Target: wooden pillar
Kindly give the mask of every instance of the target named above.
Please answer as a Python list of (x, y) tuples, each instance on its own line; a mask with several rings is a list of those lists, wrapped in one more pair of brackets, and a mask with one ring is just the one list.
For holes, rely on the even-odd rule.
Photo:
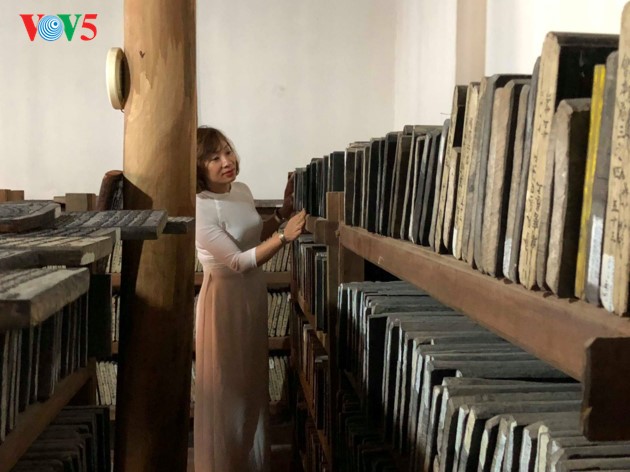
[[(116, 472), (159, 471), (186, 472), (189, 421), (194, 285), (194, 234), (181, 235), (163, 235), (156, 241), (125, 241), (123, 255), (121, 301), (122, 305), (118, 381), (115, 463)], [(130, 91), (125, 107), (124, 172), (124, 206), (128, 209), (166, 209), (169, 216), (194, 216), (196, 123), (195, 0), (125, 0), (125, 50), (130, 76)]]

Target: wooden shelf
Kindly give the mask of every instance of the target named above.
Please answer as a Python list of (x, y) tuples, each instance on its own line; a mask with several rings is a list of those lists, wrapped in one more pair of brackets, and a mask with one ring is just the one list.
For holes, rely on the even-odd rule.
[[(281, 289), (289, 287), (291, 280), (291, 272), (264, 272), (265, 278), (267, 283), (267, 287), (271, 289)], [(112, 288), (115, 292), (120, 289), (121, 279), (121, 273), (111, 273), (112, 283)], [(194, 279), (195, 287), (200, 287), (203, 281), (203, 273), (197, 272)]]
[[(290, 351), (290, 337), (286, 336), (284, 337), (272, 337), (268, 338), (269, 344), (269, 351)], [(119, 341), (112, 341), (112, 354), (119, 354)]]
[(549, 293), (527, 290), (523, 287), (505, 280), (494, 279), (472, 269), (465, 263), (404, 241), (399, 241), (373, 234), (361, 229), (342, 226), (340, 236), (342, 245), (400, 278), (421, 288), (440, 301), (462, 312), (511, 342), (520, 346), (578, 380), (583, 380), (585, 364), (585, 347), (593, 338), (630, 336), (630, 319), (624, 319), (579, 300), (559, 299)]
[[(300, 383), (306, 402), (310, 417), (315, 423), (315, 410), (311, 394), (312, 390), (308, 384), (302, 371), (303, 370), (299, 370), (299, 375)], [(318, 436), (326, 457), (329, 464), (332, 464), (332, 451), (327, 438), (322, 430), (316, 428)]]
[(288, 289), (290, 285), (291, 281), (291, 273), (287, 271), (283, 272), (264, 272), (267, 285), (268, 289)]
[(504, 279), (496, 279), (473, 270), (469, 265), (450, 256), (439, 255), (428, 249), (410, 243), (373, 234), (361, 229), (340, 225), (340, 244), (354, 253), (422, 289), (441, 302), (465, 314), (487, 328), (576, 379), (584, 382), (583, 431), (590, 440), (630, 439), (630, 424), (617, 418), (630, 418), (630, 405), (627, 401), (627, 393), (630, 388), (630, 319), (619, 317), (593, 305), (574, 299), (560, 299), (548, 292), (532, 291)]
[(328, 354), (330, 353), (328, 335), (322, 331), (316, 329), (316, 321), (314, 315), (310, 311), (301, 292), (298, 292), (297, 298), (299, 307), (306, 318), (309, 324), (315, 329), (316, 335)]
[(54, 393), (47, 401), (30, 405), (18, 416), (16, 428), (9, 434), (0, 446), (0, 472), (9, 472), (37, 438), (87, 382), (92, 378), (92, 373), (89, 368), (82, 368), (59, 382)]
[(268, 338), (269, 344), (269, 351), (290, 351), (290, 337), (286, 336), (284, 337), (272, 337)]
[(322, 244), (332, 244), (337, 237), (339, 223), (335, 221), (330, 221), (324, 218), (307, 215), (305, 227), (309, 233), (313, 234), (315, 243)]

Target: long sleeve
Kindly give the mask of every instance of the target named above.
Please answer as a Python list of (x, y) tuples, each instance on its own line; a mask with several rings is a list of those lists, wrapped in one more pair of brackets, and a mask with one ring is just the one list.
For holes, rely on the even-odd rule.
[(255, 247), (260, 243), (260, 237), (262, 226), (262, 221), (254, 206), (254, 200), (248, 187), (244, 184), (235, 182), (232, 186), (231, 192), (224, 194), (213, 194), (209, 192), (203, 192), (197, 195), (196, 222), (196, 243), (199, 259), (204, 266), (213, 267), (221, 266), (226, 267), (236, 272), (244, 273), (257, 267)]
[(242, 252), (228, 233), (217, 224), (212, 222), (197, 221), (196, 235), (197, 245), (212, 255), (215, 261), (228, 267), (237, 272), (246, 272), (256, 267), (256, 247)]

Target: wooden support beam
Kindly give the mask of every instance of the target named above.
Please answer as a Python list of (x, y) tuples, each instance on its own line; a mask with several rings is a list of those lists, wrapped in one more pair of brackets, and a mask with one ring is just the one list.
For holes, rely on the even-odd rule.
[[(188, 441), (193, 319), (194, 235), (190, 234), (161, 236), (157, 241), (128, 241), (124, 245), (121, 296), (120, 360), (118, 378), (115, 468), (117, 472), (148, 470), (186, 471)], [(195, 0), (174, 0), (158, 2), (126, 0), (124, 5), (125, 21), (125, 51), (130, 73), (130, 91), (125, 107), (124, 176), (123, 192), (125, 209), (166, 209), (169, 216), (194, 216), (195, 186), (196, 107)]]

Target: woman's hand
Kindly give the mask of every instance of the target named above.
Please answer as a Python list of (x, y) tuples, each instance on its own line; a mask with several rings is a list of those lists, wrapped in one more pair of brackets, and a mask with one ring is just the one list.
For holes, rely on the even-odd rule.
[(286, 219), (290, 217), (294, 210), (294, 173), (292, 172), (289, 177), (284, 191), (284, 199), (282, 207), (277, 211), (282, 218)]
[(298, 238), (302, 232), (305, 224), (306, 218), (306, 213), (304, 209), (291, 218), (287, 223), (284, 229), (284, 235), (287, 241), (292, 241)]

